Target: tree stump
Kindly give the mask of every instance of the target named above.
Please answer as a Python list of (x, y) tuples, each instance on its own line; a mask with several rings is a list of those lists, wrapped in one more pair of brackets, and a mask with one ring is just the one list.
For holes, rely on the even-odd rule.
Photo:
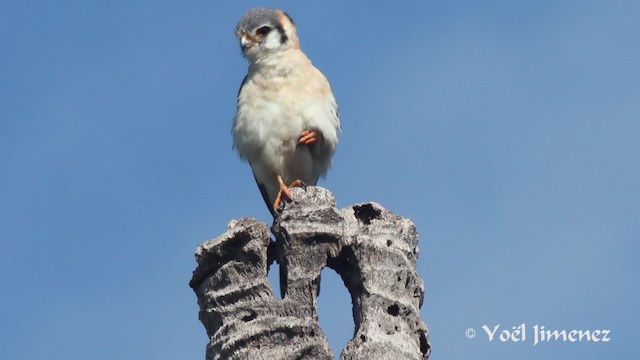
[[(232, 220), (223, 234), (198, 246), (196, 253), (197, 266), (190, 283), (197, 296), (200, 308), (199, 317), (206, 330), (210, 340), (206, 350), (206, 359), (334, 359), (327, 340), (318, 323), (317, 306), (321, 271), (326, 266), (336, 271), (342, 278), (352, 297), (355, 334), (340, 355), (340, 359), (428, 359), (431, 350), (427, 326), (419, 317), (424, 295), (424, 285), (416, 270), (418, 235), (413, 221), (394, 214), (375, 203), (356, 204), (342, 209), (336, 209), (334, 196), (323, 187), (292, 188), (293, 202), (287, 203), (274, 221), (271, 231), (275, 236), (275, 242), (270, 239), (267, 225), (252, 218)], [(282, 299), (276, 299), (267, 279), (268, 268), (275, 259), (280, 265), (280, 288)]]

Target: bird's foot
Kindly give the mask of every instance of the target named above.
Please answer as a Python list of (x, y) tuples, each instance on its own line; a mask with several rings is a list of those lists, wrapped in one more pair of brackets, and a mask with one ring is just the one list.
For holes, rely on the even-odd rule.
[(281, 176), (279, 174), (277, 178), (279, 185), (280, 189), (277, 195), (273, 205), (273, 209), (279, 209), (282, 203), (283, 197), (288, 199), (293, 200), (290, 190), (290, 188), (295, 187), (301, 187), (306, 188), (304, 182), (298, 179), (293, 181), (288, 187), (284, 182)]
[(303, 130), (305, 131), (302, 131), (302, 135), (299, 140), (299, 144), (304, 144), (306, 145), (311, 144), (317, 141), (318, 135), (316, 131), (307, 130)]

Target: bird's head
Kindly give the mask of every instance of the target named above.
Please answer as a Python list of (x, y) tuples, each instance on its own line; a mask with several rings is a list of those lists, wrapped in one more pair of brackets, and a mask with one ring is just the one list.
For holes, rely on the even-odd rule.
[(293, 20), (283, 10), (256, 7), (249, 10), (244, 14), (237, 24), (235, 33), (239, 40), (243, 54), (249, 61), (254, 62), (271, 54), (293, 48), (299, 48), (299, 43), (295, 26)]

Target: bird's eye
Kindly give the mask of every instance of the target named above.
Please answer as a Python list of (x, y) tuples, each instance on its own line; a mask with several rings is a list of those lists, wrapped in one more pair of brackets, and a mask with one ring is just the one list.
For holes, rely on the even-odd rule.
[(267, 26), (263, 26), (259, 28), (256, 31), (257, 34), (262, 36), (266, 36), (272, 29), (271, 27)]

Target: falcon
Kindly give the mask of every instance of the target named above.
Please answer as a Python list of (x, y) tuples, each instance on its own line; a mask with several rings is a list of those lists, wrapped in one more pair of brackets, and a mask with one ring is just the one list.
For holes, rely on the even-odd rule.
[(284, 201), (293, 200), (290, 189), (295, 186), (316, 185), (319, 178), (326, 175), (338, 142), (340, 124), (337, 104), (328, 81), (301, 50), (294, 22), (288, 14), (279, 9), (253, 8), (245, 13), (237, 24), (235, 33), (239, 40), (243, 56), (249, 61), (249, 68), (238, 93), (237, 110), (232, 129), (234, 147), (242, 160), (249, 163), (263, 198), (274, 218)]

